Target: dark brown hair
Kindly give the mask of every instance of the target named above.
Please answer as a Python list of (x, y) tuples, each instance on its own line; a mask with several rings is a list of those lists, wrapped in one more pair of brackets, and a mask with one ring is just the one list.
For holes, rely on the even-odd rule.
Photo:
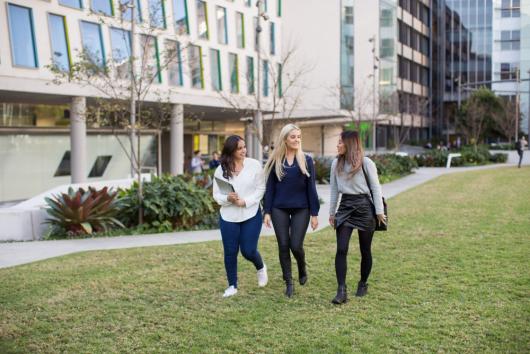
[(343, 131), (341, 134), (341, 139), (345, 147), (345, 153), (338, 156), (338, 162), (336, 168), (337, 173), (341, 173), (344, 172), (346, 163), (348, 163), (353, 167), (349, 175), (352, 176), (356, 173), (362, 168), (364, 153), (361, 141), (359, 135), (358, 131)]
[(244, 141), (244, 139), (237, 135), (230, 135), (225, 141), (222, 151), (220, 159), (220, 163), (222, 168), (223, 173), (223, 177), (227, 179), (231, 178), (234, 171), (235, 170), (234, 153), (238, 148), (239, 141)]

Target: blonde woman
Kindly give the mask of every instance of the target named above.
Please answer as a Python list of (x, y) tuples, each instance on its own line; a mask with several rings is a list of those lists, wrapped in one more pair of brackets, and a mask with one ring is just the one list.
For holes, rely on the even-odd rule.
[(267, 227), (271, 227), (271, 220), (275, 231), (279, 249), (279, 257), (284, 280), (286, 284), (285, 295), (292, 298), (294, 290), (291, 268), (291, 260), (290, 253), (292, 252), (297, 262), (298, 267), (299, 283), (303, 286), (307, 281), (307, 275), (303, 243), (309, 222), (314, 231), (318, 225), (319, 202), (315, 182), (315, 171), (312, 158), (304, 154), (301, 144), (301, 130), (293, 124), (289, 124), (283, 127), (275, 143), (275, 148), (271, 153), (265, 167), (265, 175), (267, 179), (264, 203), (264, 222)]
[[(344, 131), (341, 135), (337, 145), (338, 157), (332, 162), (330, 178), (330, 213), (329, 222), (336, 230), (337, 248), (335, 262), (336, 274), (338, 285), (337, 293), (332, 303), (341, 304), (347, 301), (346, 281), (347, 263), (347, 257), (349, 242), (354, 229), (358, 229), (359, 243), (361, 255), (360, 280), (357, 287), (356, 297), (366, 295), (368, 288), (367, 282), (372, 267), (371, 244), (376, 222), (386, 223), (384, 212), (381, 187), (379, 182), (376, 165), (372, 160), (364, 156), (362, 145), (358, 133), (354, 131)], [(342, 194), (340, 205), (335, 214), (339, 193)], [(372, 192), (373, 200), (371, 200), (370, 192)]]

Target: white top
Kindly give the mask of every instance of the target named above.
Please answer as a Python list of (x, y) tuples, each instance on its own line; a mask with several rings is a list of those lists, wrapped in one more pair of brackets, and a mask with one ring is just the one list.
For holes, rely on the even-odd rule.
[(196, 157), (198, 156), (194, 157), (193, 157), (191, 161), (191, 172), (194, 173), (201, 173), (202, 171), (202, 162), (203, 164), (201, 157)]
[(234, 187), (235, 191), (245, 202), (246, 206), (242, 207), (237, 206), (227, 200), (227, 194), (222, 194), (216, 182), (213, 183), (213, 197), (219, 205), (221, 205), (220, 213), (223, 220), (230, 222), (241, 222), (249, 219), (255, 216), (258, 210), (262, 198), (265, 192), (265, 183), (263, 170), (260, 162), (254, 159), (249, 158), (245, 158), (241, 172), (236, 176), (234, 175), (228, 180), (223, 177), (222, 167), (218, 166), (215, 171), (214, 176), (231, 183)]
[[(352, 169), (352, 165), (346, 162), (344, 170), (341, 174), (336, 174), (336, 167), (338, 162), (337, 158), (333, 160), (331, 167), (330, 180), (330, 192), (331, 196), (330, 201), (330, 215), (334, 215), (336, 211), (339, 193), (348, 194), (365, 194), (370, 195), (370, 188), (369, 190), (362, 168), (352, 177), (350, 177), (349, 173)], [(363, 164), (372, 190), (376, 214), (383, 214), (384, 212), (382, 197), (382, 190), (378, 178), (376, 164), (369, 158), (364, 156)]]

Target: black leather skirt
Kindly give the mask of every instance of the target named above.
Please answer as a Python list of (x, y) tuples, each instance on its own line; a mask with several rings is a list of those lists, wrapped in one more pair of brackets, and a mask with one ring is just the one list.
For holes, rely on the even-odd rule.
[(373, 205), (369, 195), (363, 194), (343, 194), (341, 200), (339, 207), (335, 215), (335, 226), (336, 230), (339, 226), (343, 225), (364, 231), (371, 231), (375, 230), (376, 222), (375, 217), (375, 213)]

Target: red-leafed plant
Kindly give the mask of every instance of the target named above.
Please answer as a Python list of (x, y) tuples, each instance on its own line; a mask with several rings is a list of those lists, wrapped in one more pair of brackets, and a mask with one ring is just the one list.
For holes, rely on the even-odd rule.
[(117, 192), (112, 192), (106, 187), (100, 190), (90, 187), (86, 190), (80, 187), (77, 191), (70, 187), (67, 193), (62, 193), (45, 199), (48, 206), (47, 211), (50, 217), (44, 222), (52, 226), (51, 236), (66, 236), (70, 237), (74, 236), (90, 234), (109, 230), (115, 228), (123, 228), (123, 225), (116, 217), (119, 211), (116, 200)]

